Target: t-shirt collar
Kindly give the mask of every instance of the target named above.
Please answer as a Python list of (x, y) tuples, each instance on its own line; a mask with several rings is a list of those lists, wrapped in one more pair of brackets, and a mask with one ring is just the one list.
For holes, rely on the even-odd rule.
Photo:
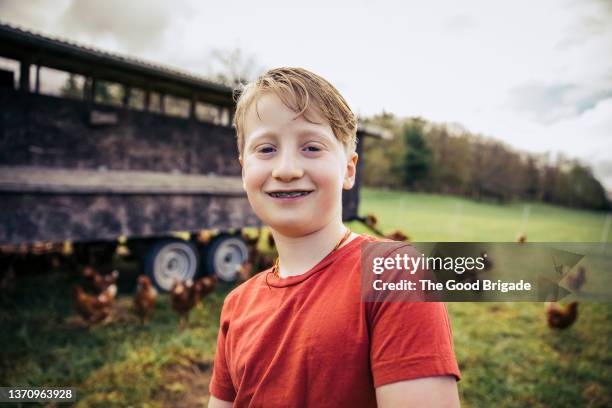
[(305, 273), (299, 275), (282, 278), (277, 277), (272, 274), (270, 269), (264, 272), (266, 275), (264, 279), (266, 280), (269, 286), (279, 288), (286, 287), (298, 284), (304, 281), (323, 269), (340, 257), (352, 250), (356, 246), (360, 244), (366, 238), (366, 234), (357, 234), (359, 235), (342, 247), (331, 253)]

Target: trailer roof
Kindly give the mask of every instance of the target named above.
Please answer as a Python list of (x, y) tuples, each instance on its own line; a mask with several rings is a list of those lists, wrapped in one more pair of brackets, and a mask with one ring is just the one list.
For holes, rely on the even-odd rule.
[(190, 98), (194, 96), (201, 101), (230, 107), (234, 105), (232, 88), (176, 69), (142, 60), (81, 45), (66, 40), (43, 35), (0, 22), (0, 55), (33, 64), (37, 64), (86, 76), (93, 76), (100, 79), (124, 84), (166, 94), (170, 94)]
[(113, 170), (73, 169), (33, 166), (0, 166), (0, 194), (12, 193), (83, 194), (206, 194), (234, 196), (245, 196), (241, 178), (228, 176), (174, 173), (130, 170)]
[[(0, 56), (6, 57), (32, 64), (36, 64), (85, 76), (118, 83), (160, 93), (174, 95), (231, 108), (235, 106), (232, 88), (177, 69), (143, 60), (82, 45), (67, 40), (40, 34), (35, 32), (0, 22)], [(392, 137), (388, 131), (360, 123), (358, 129), (359, 135), (387, 139)]]

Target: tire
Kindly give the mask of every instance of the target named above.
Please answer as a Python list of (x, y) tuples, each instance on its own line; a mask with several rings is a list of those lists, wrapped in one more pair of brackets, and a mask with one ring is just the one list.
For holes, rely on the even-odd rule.
[(198, 269), (199, 257), (196, 247), (191, 243), (176, 239), (168, 239), (155, 244), (148, 250), (144, 264), (144, 273), (149, 276), (157, 289), (164, 292), (170, 290), (176, 279), (183, 281), (194, 278)]
[(238, 267), (248, 260), (248, 249), (243, 239), (239, 236), (221, 235), (214, 239), (208, 248), (205, 263), (206, 272), (211, 275), (215, 275), (221, 280), (227, 282), (235, 282), (238, 276)]

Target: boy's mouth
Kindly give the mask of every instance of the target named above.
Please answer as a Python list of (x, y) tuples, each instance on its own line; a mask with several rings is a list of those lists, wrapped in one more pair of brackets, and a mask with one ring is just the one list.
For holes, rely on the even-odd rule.
[(313, 191), (301, 190), (298, 190), (294, 191), (282, 191), (268, 192), (267, 194), (274, 198), (293, 198), (305, 196), (310, 194)]

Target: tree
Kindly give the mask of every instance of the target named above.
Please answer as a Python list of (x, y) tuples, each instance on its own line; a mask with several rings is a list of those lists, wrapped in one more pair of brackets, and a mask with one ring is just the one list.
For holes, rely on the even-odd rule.
[(416, 184), (427, 176), (430, 170), (431, 162), (431, 152), (426, 144), (423, 135), (423, 129), (426, 122), (418, 117), (410, 120), (404, 125), (403, 134), (405, 149), (403, 176), (404, 184), (409, 188), (414, 188)]
[(67, 98), (82, 99), (83, 97), (83, 87), (78, 84), (77, 80), (76, 75), (70, 73), (68, 77), (60, 90), (60, 95)]
[(215, 49), (210, 52), (210, 62), (208, 67), (209, 75), (213, 80), (231, 87), (234, 87), (242, 83), (246, 83), (253, 79), (264, 70), (256, 63), (256, 59), (254, 55), (248, 55), (238, 48), (235, 48), (231, 50)]
[(403, 174), (404, 150), (405, 148), (403, 139), (398, 137), (401, 133), (401, 123), (394, 115), (383, 111), (381, 114), (363, 120), (365, 124), (370, 125), (388, 130), (394, 137), (389, 140), (367, 137), (360, 139), (359, 142), (363, 147), (363, 163), (362, 180), (365, 185), (373, 187), (381, 187), (399, 189), (403, 186)]

